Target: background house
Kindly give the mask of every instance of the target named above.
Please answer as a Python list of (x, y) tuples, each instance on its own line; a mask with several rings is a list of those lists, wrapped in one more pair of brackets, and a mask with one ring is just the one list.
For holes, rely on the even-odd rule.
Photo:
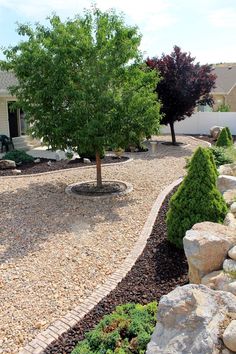
[[(215, 65), (213, 73), (215, 73), (217, 77), (216, 80), (216, 86), (211, 92), (213, 96), (215, 102), (213, 107), (213, 111), (217, 111), (220, 105), (229, 105), (229, 112), (236, 112), (236, 63), (228, 63)], [(199, 106), (197, 111), (204, 111), (202, 112), (212, 111), (212, 108), (208, 106)]]
[(23, 112), (19, 109), (12, 109), (12, 103), (16, 102), (16, 97), (13, 97), (10, 93), (8, 88), (13, 85), (17, 83), (17, 79), (15, 77), (13, 73), (9, 72), (0, 71), (0, 134), (4, 134), (13, 138), (18, 137), (25, 134), (25, 127), (24, 116)]

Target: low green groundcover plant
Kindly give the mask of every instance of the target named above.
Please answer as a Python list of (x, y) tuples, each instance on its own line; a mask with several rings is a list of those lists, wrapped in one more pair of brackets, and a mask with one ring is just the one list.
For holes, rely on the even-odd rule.
[(219, 223), (223, 223), (227, 210), (227, 206), (221, 194), (216, 186), (217, 176), (217, 172), (216, 167), (212, 153), (210, 149), (199, 147), (195, 152), (190, 162), (187, 175), (184, 179), (177, 191), (172, 197), (170, 201), (170, 206), (167, 215), (167, 222), (168, 240), (176, 246), (182, 249), (183, 245), (183, 238), (187, 230), (191, 229), (194, 224), (199, 222), (208, 221)]
[(144, 354), (148, 343), (156, 325), (157, 302), (152, 302), (146, 305), (136, 304), (127, 304), (116, 307), (116, 310), (112, 314), (104, 316), (104, 317), (95, 328), (95, 329), (89, 332), (85, 336), (85, 340), (79, 343), (73, 351), (72, 354), (110, 354), (114, 353), (119, 354)]
[[(217, 168), (221, 165), (233, 163), (234, 161), (234, 159), (231, 152), (232, 148), (227, 148), (227, 149), (223, 147), (212, 146), (210, 149), (213, 154), (215, 163)], [(236, 153), (235, 154), (236, 156)]]
[(3, 159), (8, 160), (12, 160), (16, 162), (17, 163), (30, 163), (34, 161), (34, 158), (26, 153), (25, 151), (18, 150), (15, 150), (8, 152), (4, 155)]

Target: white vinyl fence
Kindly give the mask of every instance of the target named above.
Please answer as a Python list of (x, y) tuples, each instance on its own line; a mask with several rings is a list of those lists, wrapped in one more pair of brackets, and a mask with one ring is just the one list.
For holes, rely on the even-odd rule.
[[(189, 117), (184, 120), (179, 122), (175, 122), (174, 126), (176, 134), (209, 134), (211, 126), (221, 126), (225, 127), (225, 126), (229, 127), (232, 134), (236, 136), (236, 112), (198, 112)], [(170, 134), (170, 130), (169, 126), (163, 126), (160, 133), (166, 134)]]

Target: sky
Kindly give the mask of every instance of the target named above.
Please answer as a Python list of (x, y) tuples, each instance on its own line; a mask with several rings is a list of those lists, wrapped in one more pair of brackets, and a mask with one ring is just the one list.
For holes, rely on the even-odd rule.
[[(236, 62), (236, 0), (135, 0), (96, 0), (94, 3), (102, 10), (113, 8), (120, 12), (124, 13), (126, 23), (130, 25), (137, 25), (142, 35), (141, 50), (145, 57), (161, 56), (162, 53), (169, 54), (172, 50), (174, 45), (180, 46), (183, 51), (190, 52), (192, 56), (196, 58), (196, 62), (203, 64), (207, 63)], [(92, 2), (87, 0), (0, 0), (0, 26), (1, 30), (0, 43), (0, 47), (6, 47), (17, 44), (22, 38), (17, 35), (16, 31), (17, 23), (29, 23), (34, 24), (37, 22), (44, 24), (48, 24), (46, 18), (54, 12), (64, 21), (68, 18), (72, 18), (77, 14), (82, 14), (83, 9), (91, 7)], [(1, 49), (0, 58), (4, 58)]]

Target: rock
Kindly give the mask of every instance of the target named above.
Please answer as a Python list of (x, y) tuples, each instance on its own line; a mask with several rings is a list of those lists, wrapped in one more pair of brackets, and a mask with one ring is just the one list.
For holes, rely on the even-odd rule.
[(236, 163), (233, 163), (229, 164), (221, 165), (218, 169), (219, 174), (224, 175), (236, 176)]
[(160, 301), (158, 307), (157, 324), (150, 343), (149, 342), (146, 354), (204, 354), (214, 354), (219, 353), (220, 341), (219, 337), (221, 325), (225, 318), (229, 312), (236, 312), (236, 297), (228, 292), (218, 291), (217, 292), (202, 285), (191, 284), (182, 287), (178, 287), (167, 295), (163, 296)]
[(230, 164), (224, 164), (226, 165), (221, 165), (218, 169), (219, 174), (221, 175), (225, 175), (234, 176), (234, 171), (232, 169)]
[(228, 256), (232, 259), (236, 261), (236, 246), (232, 247), (228, 252)]
[(231, 351), (236, 352), (236, 320), (232, 320), (234, 321), (231, 321), (227, 328), (225, 330), (223, 334), (223, 341), (226, 347), (231, 350)]
[(224, 221), (224, 225), (229, 227), (232, 228), (236, 229), (236, 221), (235, 217), (233, 213), (227, 213), (227, 214)]
[(215, 140), (217, 140), (218, 137), (220, 133), (223, 128), (224, 127), (218, 126), (214, 126), (210, 128), (210, 133), (211, 137)]
[(67, 158), (66, 155), (66, 153), (64, 151), (60, 150), (56, 150), (55, 158), (57, 162), (58, 161), (63, 160)]
[(223, 175), (219, 175), (217, 181), (217, 186), (221, 193), (223, 193), (228, 190), (236, 189), (236, 177), (232, 176)]
[(16, 164), (15, 161), (11, 160), (0, 160), (0, 170), (9, 169), (16, 168)]
[(228, 206), (232, 205), (235, 202), (236, 198), (236, 189), (231, 189), (233, 190), (227, 190), (227, 191), (223, 193), (223, 197)]
[(21, 170), (17, 169), (13, 169), (15, 170), (12, 170), (12, 174), (14, 175), (18, 175), (21, 174)]
[(210, 288), (210, 289), (217, 290), (228, 291), (228, 285), (232, 282), (232, 278), (227, 275), (226, 273), (221, 270), (219, 271), (215, 271), (208, 274), (201, 279), (201, 284), (202, 284)]
[(34, 160), (34, 163), (37, 163), (35, 164), (40, 163), (41, 159), (40, 161), (40, 158), (38, 158)]
[(230, 292), (235, 295), (236, 295), (236, 281), (234, 281), (228, 284), (228, 289), (226, 290)]
[(236, 278), (236, 261), (231, 259), (226, 259), (223, 263), (223, 270), (232, 277), (235, 278)]
[(200, 284), (203, 277), (211, 272), (222, 269), (223, 262), (227, 256), (227, 253), (230, 248), (236, 244), (236, 231), (218, 223), (206, 222), (201, 223), (195, 224), (191, 230), (187, 231), (183, 240), (184, 250), (188, 261), (189, 269), (189, 281), (192, 283)]
[(231, 213), (236, 214), (236, 202), (233, 202), (230, 207), (230, 209)]
[(52, 164), (53, 163), (49, 160), (47, 163), (48, 166), (50, 167)]
[(87, 164), (91, 164), (91, 160), (87, 158), (83, 158), (83, 163)]

